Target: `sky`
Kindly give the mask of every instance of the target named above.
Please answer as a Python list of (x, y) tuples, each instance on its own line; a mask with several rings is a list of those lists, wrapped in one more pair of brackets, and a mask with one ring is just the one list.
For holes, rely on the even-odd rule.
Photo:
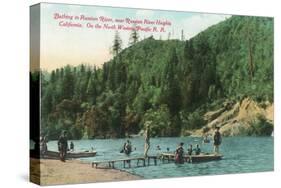
[[(170, 39), (180, 39), (182, 29), (184, 32), (185, 39), (189, 39), (210, 26), (218, 23), (230, 17), (230, 15), (185, 12), (154, 10), (135, 9), (127, 8), (119, 8), (95, 6), (70, 5), (60, 4), (55, 4), (41, 3), (41, 15), (40, 19), (41, 23), (40, 37), (40, 62), (42, 70), (49, 71), (68, 65), (76, 66), (83, 63), (84, 64), (95, 65), (99, 67), (105, 62), (111, 59), (112, 55), (110, 52), (116, 30), (94, 29), (90, 29), (86, 27), (86, 23), (97, 24), (99, 22), (90, 21), (83, 21), (60, 19), (54, 19), (54, 15), (57, 13), (61, 15), (74, 16), (79, 16), (84, 15), (88, 17), (100, 18), (101, 16), (114, 19), (123, 19), (128, 18), (132, 20), (142, 20), (146, 19), (152, 21), (159, 20), (164, 21), (168, 21), (172, 24), (169, 26), (165, 26), (165, 32), (138, 32), (140, 39), (148, 37), (152, 35), (156, 39), (166, 40), (170, 32)], [(119, 32), (122, 42), (122, 49), (128, 47), (130, 34), (132, 32), (123, 30)], [(60, 21), (76, 23), (81, 23), (84, 28), (70, 27), (62, 27), (58, 25)], [(152, 25), (139, 24), (139, 26), (145, 27)], [(133, 26), (128, 24), (124, 24), (128, 26)], [(100, 22), (101, 25), (106, 24)]]

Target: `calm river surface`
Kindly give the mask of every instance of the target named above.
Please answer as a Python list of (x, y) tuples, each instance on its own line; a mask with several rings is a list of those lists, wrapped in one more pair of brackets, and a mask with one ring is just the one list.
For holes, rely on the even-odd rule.
[[(154, 178), (177, 177), (187, 176), (208, 175), (234, 173), (242, 173), (253, 172), (272, 171), (274, 168), (274, 152), (273, 150), (274, 146), (273, 137), (229, 137), (223, 138), (223, 142), (220, 150), (224, 156), (222, 160), (195, 164), (191, 164), (187, 163), (179, 165), (173, 163), (163, 164), (159, 161), (157, 166), (142, 167), (127, 169), (123, 169), (122, 163), (116, 164), (117, 168), (128, 171), (128, 172), (139, 175), (145, 178)], [(97, 156), (92, 158), (86, 158), (80, 160), (87, 161), (114, 159), (121, 159), (127, 157), (123, 154), (120, 151), (126, 139), (95, 139), (93, 140), (73, 140), (75, 147), (75, 151), (81, 151), (90, 150), (92, 146), (97, 152)], [(212, 144), (202, 144), (201, 138), (187, 137), (179, 137), (175, 138), (151, 138), (151, 147), (148, 155), (154, 155), (158, 153), (165, 152), (168, 147), (173, 152), (180, 142), (184, 142), (185, 149), (187, 149), (189, 143), (195, 145), (200, 144), (203, 152), (212, 152)], [(142, 137), (129, 139), (136, 150), (132, 152), (131, 157), (136, 156), (143, 156), (144, 140)], [(57, 141), (50, 141), (47, 149), (57, 151)], [(161, 147), (160, 151), (156, 149), (157, 145)]]

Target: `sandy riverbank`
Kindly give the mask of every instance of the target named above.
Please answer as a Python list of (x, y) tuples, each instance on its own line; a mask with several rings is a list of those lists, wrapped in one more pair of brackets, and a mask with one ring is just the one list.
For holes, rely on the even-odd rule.
[[(85, 183), (98, 182), (115, 181), (132, 180), (136, 180), (141, 179), (141, 177), (122, 171), (115, 169), (98, 169), (92, 168), (90, 164), (85, 163), (75, 160), (69, 160), (64, 163), (59, 161), (60, 160), (30, 159), (31, 167), (30, 179), (35, 182), (39, 183), (42, 185), (49, 185), (68, 184)], [(41, 183), (39, 177), (39, 173), (41, 169)], [(40, 170), (38, 169), (40, 165)]]

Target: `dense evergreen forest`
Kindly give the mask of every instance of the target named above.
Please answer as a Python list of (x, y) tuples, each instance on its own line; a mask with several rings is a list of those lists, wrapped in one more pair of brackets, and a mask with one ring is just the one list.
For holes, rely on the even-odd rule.
[(105, 63), (100, 68), (82, 64), (76, 67), (66, 66), (50, 72), (41, 72), (41, 121), (42, 133), (48, 135), (50, 139), (57, 139), (62, 130), (68, 130), (71, 139), (91, 138), (106, 138), (125, 137), (132, 134), (138, 134), (146, 124), (151, 124), (152, 136), (181, 136), (185, 130), (195, 130), (203, 127), (206, 123), (203, 117), (205, 113), (216, 108), (226, 101), (238, 101), (242, 98), (249, 97), (257, 102), (266, 101), (273, 102), (273, 18), (233, 16), (232, 17), (209, 28), (188, 40), (165, 39), (160, 40), (150, 37), (140, 41), (137, 32), (132, 32), (129, 47), (122, 49), (122, 41), (117, 32), (113, 42), (112, 51), (114, 55), (113, 59)]

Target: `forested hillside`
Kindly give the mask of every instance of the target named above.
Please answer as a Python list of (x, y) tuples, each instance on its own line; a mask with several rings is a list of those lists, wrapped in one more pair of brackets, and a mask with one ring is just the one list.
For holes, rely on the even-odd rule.
[[(207, 119), (203, 117), (207, 112), (221, 108), (226, 104), (239, 102), (246, 98), (254, 101), (263, 108), (267, 105), (273, 103), (273, 20), (269, 18), (234, 16), (209, 28), (187, 41), (175, 40), (157, 40), (152, 37), (140, 41), (136, 39), (137, 34), (133, 33), (132, 37), (133, 41), (129, 47), (122, 50), (118, 44), (121, 39), (115, 36), (113, 48), (114, 58), (106, 63), (100, 68), (83, 65), (76, 67), (66, 66), (48, 73), (41, 73), (42, 110), (41, 115), (43, 134), (47, 134), (50, 139), (57, 139), (62, 130), (68, 130), (70, 138), (76, 139), (87, 138), (98, 138), (121, 137), (139, 133), (143, 128), (145, 124), (150, 124), (153, 136), (179, 136), (203, 128), (208, 124)], [(259, 135), (267, 134), (271, 131), (264, 132), (254, 132)], [(259, 116), (258, 119), (267, 119)]]

